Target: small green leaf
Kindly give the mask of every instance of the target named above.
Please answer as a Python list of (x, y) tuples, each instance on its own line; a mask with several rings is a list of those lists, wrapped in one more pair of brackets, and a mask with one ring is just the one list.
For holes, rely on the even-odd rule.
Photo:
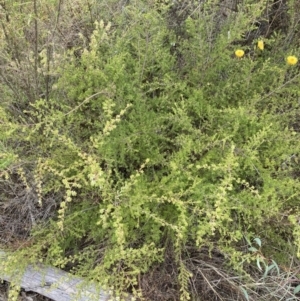
[(297, 286), (296, 286), (294, 290), (294, 294), (296, 294), (300, 292), (300, 285), (299, 285)]
[(255, 238), (254, 240), (257, 244), (260, 248), (262, 246), (261, 241), (261, 239), (259, 238)]
[(273, 264), (277, 271), (278, 276), (280, 274), (280, 270), (277, 264), (274, 260), (272, 260)]
[(244, 295), (247, 301), (249, 301), (249, 296), (246, 290), (247, 289), (245, 289), (242, 287), (240, 287), (240, 288)]
[(264, 279), (268, 274), (275, 266), (273, 263), (272, 265), (268, 266), (267, 267), (263, 276)]
[(257, 266), (260, 271), (262, 271), (262, 268), (260, 264), (260, 259), (258, 256), (257, 261)]
[(249, 246), (253, 246), (252, 245), (249, 239), (245, 236), (244, 237), (246, 241)]
[(251, 247), (247, 249), (251, 252), (256, 252), (259, 250), (254, 247)]

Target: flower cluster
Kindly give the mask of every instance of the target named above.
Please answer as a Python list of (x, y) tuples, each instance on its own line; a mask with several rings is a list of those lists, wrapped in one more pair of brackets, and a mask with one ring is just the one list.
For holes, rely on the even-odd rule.
[[(293, 55), (291, 55), (286, 58), (287, 65), (296, 65), (298, 61), (298, 58), (295, 56)], [(237, 58), (241, 58), (243, 57), (245, 53), (244, 50), (240, 49), (238, 49), (235, 51), (235, 55)], [(259, 40), (257, 44), (257, 48), (261, 50), (262, 52), (264, 49), (264, 42), (263, 40)]]

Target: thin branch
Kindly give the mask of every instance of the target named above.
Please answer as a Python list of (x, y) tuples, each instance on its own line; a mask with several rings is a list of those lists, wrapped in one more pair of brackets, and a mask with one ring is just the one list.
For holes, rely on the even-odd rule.
[(81, 107), (82, 106), (89, 101), (89, 100), (98, 95), (103, 94), (109, 95), (109, 92), (108, 94), (107, 90), (104, 89), (104, 90), (98, 92), (90, 96), (84, 100), (77, 106), (67, 113), (64, 115), (66, 116), (70, 114)]
[(34, 12), (35, 17), (34, 20), (35, 35), (35, 39), (34, 60), (34, 64), (35, 88), (35, 93), (38, 94), (38, 17), (37, 4), (37, 0), (33, 0)]

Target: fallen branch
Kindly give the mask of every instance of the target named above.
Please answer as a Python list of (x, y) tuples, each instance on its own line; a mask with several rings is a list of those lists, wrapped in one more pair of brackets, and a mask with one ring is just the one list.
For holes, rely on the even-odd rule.
[[(113, 293), (99, 289), (94, 283), (88, 283), (82, 279), (59, 269), (42, 265), (33, 266), (29, 265), (26, 269), (21, 279), (20, 286), (26, 291), (31, 291), (52, 299), (56, 301), (84, 301), (88, 300), (103, 301), (113, 301), (117, 299), (113, 297)], [(2, 270), (0, 272), (0, 279), (11, 282), (13, 276), (4, 275)], [(0, 261), (4, 260), (7, 256), (6, 252), (0, 251)], [(130, 296), (127, 300), (133, 300)]]

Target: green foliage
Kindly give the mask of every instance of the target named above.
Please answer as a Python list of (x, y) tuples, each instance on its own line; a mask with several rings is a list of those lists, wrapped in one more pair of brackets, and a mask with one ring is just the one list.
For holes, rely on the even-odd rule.
[[(282, 212), (296, 212), (299, 183), (296, 175), (299, 171), (294, 158), (298, 158), (300, 143), (297, 125), (299, 113), (299, 78), (293, 67), (287, 67), (279, 57), (286, 54), (271, 48), (263, 53), (256, 53), (252, 44), (242, 59), (235, 58), (233, 44), (261, 13), (263, 1), (254, 4), (250, 0), (233, 16), (224, 21), (219, 28), (210, 16), (215, 13), (213, 0), (204, 4), (183, 22), (183, 35), (171, 29), (166, 21), (169, 5), (160, 10), (144, 1), (142, 6), (131, 5), (113, 19), (95, 21), (89, 43), (82, 48), (78, 56), (73, 55), (74, 49), (67, 51), (55, 71), (56, 79), (48, 98), (34, 100), (23, 112), (27, 121), (33, 121), (18, 137), (23, 143), (16, 151), (21, 161), (26, 159), (23, 151), (35, 162), (34, 176), (39, 192), (41, 206), (47, 193), (59, 190), (64, 196), (54, 219), (41, 229), (33, 229), (35, 244), (26, 251), (48, 263), (64, 268), (71, 263), (76, 265), (72, 272), (98, 281), (103, 285), (121, 290), (130, 288), (137, 293), (138, 276), (148, 270), (153, 263), (163, 260), (165, 237), (172, 242), (176, 255), (181, 291), (181, 300), (189, 300), (189, 272), (181, 258), (184, 246), (188, 244), (198, 248), (214, 245), (230, 258), (232, 266), (239, 272), (243, 271), (243, 262), (249, 261), (249, 254), (243, 254), (238, 247), (244, 235), (256, 237), (274, 221), (280, 223)], [(297, 246), (299, 242), (298, 214), (293, 214), (287, 231), (294, 231)], [(0, 168), (4, 169), (11, 164), (14, 155), (1, 153)], [(10, 129), (5, 138), (14, 141), (14, 130), (19, 124), (11, 124), (6, 118), (5, 123)], [(268, 243), (275, 245), (281, 238), (274, 232)]]

